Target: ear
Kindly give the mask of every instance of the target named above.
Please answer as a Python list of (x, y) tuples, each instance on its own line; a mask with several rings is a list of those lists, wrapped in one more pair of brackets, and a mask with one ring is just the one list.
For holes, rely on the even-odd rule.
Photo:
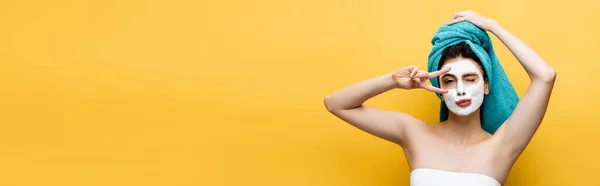
[(489, 93), (488, 85), (487, 80), (484, 84), (484, 95), (488, 95)]

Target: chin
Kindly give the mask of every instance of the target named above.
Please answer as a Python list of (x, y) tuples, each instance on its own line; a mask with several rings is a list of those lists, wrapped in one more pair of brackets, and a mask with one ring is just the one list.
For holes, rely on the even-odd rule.
[(466, 107), (466, 108), (455, 110), (449, 110), (456, 115), (461, 116), (468, 116), (472, 114), (476, 113), (476, 112), (479, 108), (470, 107)]

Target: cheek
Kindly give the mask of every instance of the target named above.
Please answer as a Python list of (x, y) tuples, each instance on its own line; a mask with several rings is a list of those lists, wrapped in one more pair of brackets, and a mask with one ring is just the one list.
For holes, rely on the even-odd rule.
[(482, 94), (484, 93), (484, 89), (485, 89), (483, 84), (476, 84), (474, 85), (466, 86), (466, 88), (469, 93), (473, 95), (477, 95)]
[(456, 99), (455, 95), (457, 95), (456, 90), (457, 89), (445, 89), (449, 91), (444, 94), (442, 94), (444, 100), (453, 101)]

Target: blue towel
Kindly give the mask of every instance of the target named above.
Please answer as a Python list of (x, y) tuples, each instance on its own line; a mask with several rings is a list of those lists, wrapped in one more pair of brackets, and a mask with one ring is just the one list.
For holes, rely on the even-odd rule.
[[(489, 94), (485, 96), (481, 109), (481, 118), (482, 128), (490, 134), (494, 134), (497, 129), (510, 117), (519, 100), (518, 96), (503, 69), (493, 49), (492, 42), (490, 38), (486, 32), (470, 22), (466, 21), (462, 21), (451, 25), (443, 24), (436, 32), (431, 41), (433, 46), (428, 58), (428, 72), (438, 71), (438, 65), (443, 51), (446, 47), (455, 45), (465, 41), (479, 58), (487, 74)], [(448, 109), (442, 99), (440, 113), (440, 121), (445, 121), (448, 117)], [(432, 85), (439, 88), (438, 77), (430, 79)], [(435, 94), (441, 99), (441, 95), (437, 93)]]

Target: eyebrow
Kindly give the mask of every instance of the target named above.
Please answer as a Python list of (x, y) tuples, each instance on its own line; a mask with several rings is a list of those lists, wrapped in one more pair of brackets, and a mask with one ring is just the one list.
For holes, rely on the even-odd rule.
[[(464, 74), (463, 73), (463, 77), (470, 76), (475, 76), (479, 75), (475, 72), (468, 72)], [(453, 74), (451, 73), (448, 73), (444, 74), (439, 78), (442, 79), (447, 76), (453, 77), (455, 78), (457, 77)]]
[(455, 75), (448, 73), (447, 74), (443, 74), (440, 78), (440, 79), (444, 79), (443, 78), (448, 76), (455, 77), (457, 77)]
[(463, 74), (463, 77), (468, 76), (477, 76), (477, 73), (471, 72)]

